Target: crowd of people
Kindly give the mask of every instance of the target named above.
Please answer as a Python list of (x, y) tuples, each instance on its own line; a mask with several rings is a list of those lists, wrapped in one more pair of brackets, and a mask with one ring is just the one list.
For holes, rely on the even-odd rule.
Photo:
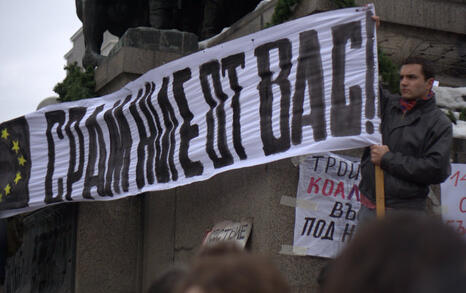
[[(409, 213), (398, 213), (379, 220), (373, 220), (361, 226), (356, 235), (337, 257), (326, 265), (317, 279), (321, 293), (339, 293), (344, 292), (353, 293), (413, 293), (417, 292), (430, 293), (461, 293), (466, 287), (466, 242), (458, 233), (438, 219), (431, 216)], [(271, 260), (265, 256), (247, 252), (232, 242), (221, 242), (215, 245), (202, 247), (189, 266), (174, 266), (159, 276), (150, 288), (149, 293), (284, 293), (291, 292), (291, 288), (286, 279)]]

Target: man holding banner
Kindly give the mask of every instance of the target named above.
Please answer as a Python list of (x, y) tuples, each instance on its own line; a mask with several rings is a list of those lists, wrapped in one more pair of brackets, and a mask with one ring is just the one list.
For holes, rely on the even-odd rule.
[(432, 66), (427, 60), (420, 58), (409, 58), (404, 61), (400, 71), (400, 88), (401, 96), (390, 97), (381, 91), (380, 98), (382, 121), (381, 126), (383, 145), (372, 145), (365, 149), (361, 162), (362, 179), (360, 183), (361, 199), (362, 206), (358, 218), (362, 220), (375, 217), (375, 184), (375, 166), (379, 166), (384, 171), (385, 203), (388, 212), (392, 210), (412, 210), (423, 211), (426, 207), (426, 201), (430, 184), (438, 184), (444, 181), (450, 174), (450, 151), (452, 140), (452, 131), (451, 122), (436, 106), (435, 98), (432, 88), (434, 77), (434, 72)]

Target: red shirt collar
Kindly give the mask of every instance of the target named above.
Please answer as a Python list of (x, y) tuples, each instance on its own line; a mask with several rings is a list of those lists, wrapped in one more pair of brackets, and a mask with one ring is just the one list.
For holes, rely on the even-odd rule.
[[(417, 99), (408, 99), (400, 98), (400, 102), (401, 110), (405, 113), (411, 110), (416, 105), (417, 101)], [(428, 94), (424, 97), (423, 96), (422, 100), (427, 100), (431, 99), (434, 95), (434, 93), (431, 89)]]

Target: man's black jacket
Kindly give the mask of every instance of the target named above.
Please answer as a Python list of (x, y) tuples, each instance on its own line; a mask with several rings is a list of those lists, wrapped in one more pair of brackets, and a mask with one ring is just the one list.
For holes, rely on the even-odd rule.
[[(388, 96), (381, 91), (380, 96), (382, 119), (381, 127), (382, 131), (383, 144), (388, 146), (390, 151), (382, 157), (381, 167), (384, 172), (385, 200), (387, 207), (402, 209), (424, 209), (429, 185), (442, 183), (450, 174), (450, 152), (452, 140), (452, 129), (451, 122), (441, 110), (436, 107), (435, 96), (427, 100), (418, 100), (414, 108), (404, 114), (400, 106), (399, 97)], [(359, 187), (362, 194), (375, 204), (375, 173), (374, 166), (370, 160), (370, 149), (366, 148), (362, 156), (361, 165), (362, 178)]]

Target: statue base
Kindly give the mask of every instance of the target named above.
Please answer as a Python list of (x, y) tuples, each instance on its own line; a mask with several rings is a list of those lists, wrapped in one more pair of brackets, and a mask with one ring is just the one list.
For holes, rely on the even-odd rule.
[[(139, 195), (107, 202), (80, 203), (77, 217), (75, 282), (76, 292), (141, 292), (143, 259), (144, 231), (143, 195)], [(142, 27), (128, 30), (120, 39), (110, 54), (96, 70), (95, 74), (97, 91), (98, 95), (103, 95), (117, 91), (127, 83), (137, 78), (149, 70), (183, 56), (196, 51), (198, 47), (197, 38), (194, 34), (176, 31), (160, 30)]]
[(173, 30), (162, 30), (146, 27), (130, 28), (120, 39), (108, 56), (99, 67), (95, 70), (96, 90), (97, 94), (100, 96), (117, 91), (129, 82), (136, 79), (141, 75), (154, 68), (189, 54), (196, 52), (198, 49), (198, 38), (195, 34)]

